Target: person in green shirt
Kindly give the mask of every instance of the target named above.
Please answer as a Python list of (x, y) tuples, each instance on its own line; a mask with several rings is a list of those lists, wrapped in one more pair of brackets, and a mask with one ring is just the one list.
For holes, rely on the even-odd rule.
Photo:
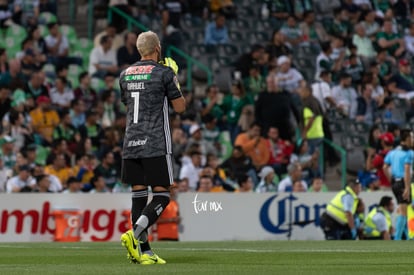
[(230, 133), (230, 138), (233, 144), (235, 139), (241, 130), (238, 122), (242, 111), (245, 106), (253, 104), (253, 100), (250, 96), (246, 95), (244, 87), (241, 81), (234, 81), (231, 88), (231, 94), (226, 95), (223, 100), (221, 107), (224, 113), (223, 120), (227, 129)]
[(388, 19), (385, 19), (383, 23), (382, 30), (376, 35), (378, 45), (379, 47), (387, 49), (388, 54), (394, 57), (400, 57), (404, 54), (405, 50), (405, 44), (403, 38), (400, 37), (399, 34), (393, 32), (393, 24), (392, 20)]

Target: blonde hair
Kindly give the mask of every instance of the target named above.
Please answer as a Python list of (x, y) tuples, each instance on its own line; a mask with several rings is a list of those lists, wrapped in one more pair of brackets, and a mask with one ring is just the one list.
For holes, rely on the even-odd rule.
[(148, 32), (144, 32), (139, 35), (136, 42), (136, 46), (141, 56), (146, 56), (150, 55), (154, 53), (156, 49), (156, 47), (160, 47), (160, 41), (156, 33), (155, 33), (151, 31), (146, 31)]

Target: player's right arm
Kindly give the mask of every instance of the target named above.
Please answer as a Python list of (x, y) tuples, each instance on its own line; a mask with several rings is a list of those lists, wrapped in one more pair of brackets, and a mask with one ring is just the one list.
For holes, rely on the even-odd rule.
[(178, 98), (171, 101), (172, 106), (175, 112), (179, 113), (183, 113), (185, 111), (186, 107), (186, 102), (184, 97), (182, 96)]

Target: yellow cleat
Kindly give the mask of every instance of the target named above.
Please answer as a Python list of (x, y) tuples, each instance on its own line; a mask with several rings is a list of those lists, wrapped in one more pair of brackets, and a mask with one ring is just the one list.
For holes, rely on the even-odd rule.
[(132, 263), (139, 263), (140, 261), (140, 257), (138, 251), (138, 241), (135, 239), (134, 234), (132, 230), (128, 230), (128, 231), (121, 235), (121, 241), (122, 245), (126, 248), (128, 252), (127, 257)]
[(166, 261), (155, 254), (151, 255), (147, 254), (142, 254), (141, 258), (140, 263), (144, 265), (159, 264), (166, 264)]

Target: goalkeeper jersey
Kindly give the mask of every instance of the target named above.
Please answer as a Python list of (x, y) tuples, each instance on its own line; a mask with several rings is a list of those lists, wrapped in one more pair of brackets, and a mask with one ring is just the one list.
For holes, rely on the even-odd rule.
[(150, 60), (144, 61), (139, 61), (125, 69), (120, 75), (119, 83), (121, 90), (121, 99), (127, 108), (127, 116), (126, 129), (123, 146), (123, 159), (145, 158), (156, 157), (172, 153), (172, 148), (168, 108), (169, 110), (169, 101), (182, 97), (177, 78), (172, 69)]

